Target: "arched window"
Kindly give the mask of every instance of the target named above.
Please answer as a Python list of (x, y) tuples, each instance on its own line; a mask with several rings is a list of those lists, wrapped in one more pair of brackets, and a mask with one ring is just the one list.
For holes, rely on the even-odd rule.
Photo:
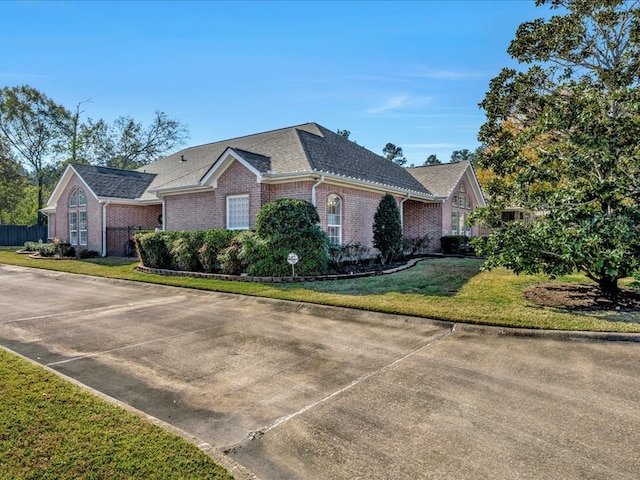
[(78, 188), (71, 191), (69, 202), (69, 243), (78, 246), (86, 246), (88, 242), (87, 231), (87, 215), (86, 206), (87, 204), (86, 195), (83, 189)]
[(340, 197), (335, 194), (328, 195), (326, 208), (327, 214), (327, 232), (330, 242), (337, 245), (342, 245), (342, 201)]

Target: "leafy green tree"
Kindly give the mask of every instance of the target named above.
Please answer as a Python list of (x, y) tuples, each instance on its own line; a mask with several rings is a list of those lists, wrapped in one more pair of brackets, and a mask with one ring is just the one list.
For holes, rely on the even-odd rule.
[(344, 137), (348, 139), (350, 135), (351, 132), (349, 130), (343, 129), (345, 130), (339, 129), (335, 132), (339, 135)]
[(69, 111), (34, 88), (26, 85), (14, 87), (5, 87), (0, 90), (0, 135), (3, 136), (13, 155), (34, 178), (38, 191), (38, 224), (45, 224), (45, 219), (39, 210), (43, 207), (44, 187), (48, 179), (48, 168), (55, 163), (64, 147), (70, 128), (71, 115)]
[(423, 165), (426, 166), (433, 165), (437, 165), (442, 163), (437, 157), (435, 154), (430, 154), (426, 159)]
[(506, 206), (520, 206), (538, 214), (535, 222), (511, 222), (501, 226), (486, 244), (476, 243), (477, 252), (488, 256), (487, 266), (504, 266), (517, 272), (542, 272), (553, 277), (575, 271), (584, 271), (606, 293), (617, 294), (619, 279), (639, 273), (640, 265), (640, 123), (640, 2), (617, 0), (537, 0), (537, 6), (548, 5), (556, 14), (547, 19), (538, 19), (522, 24), (508, 49), (509, 54), (528, 68), (520, 70), (505, 68), (490, 84), (490, 89), (481, 105), (487, 116), (478, 136), (484, 147), (478, 164), (492, 173), (487, 188), (495, 212), (484, 211), (477, 219), (496, 218), (494, 213)]
[(119, 117), (111, 124), (101, 119), (95, 122), (91, 119), (85, 124), (80, 126), (80, 135), (86, 144), (86, 155), (92, 164), (124, 169), (135, 169), (158, 159), (184, 144), (188, 136), (187, 128), (176, 120), (171, 119), (163, 112), (157, 111), (151, 124), (146, 127), (132, 118), (123, 116)]
[(450, 159), (450, 163), (458, 163), (462, 161), (470, 161), (475, 166), (477, 159), (477, 152), (473, 152), (468, 149), (463, 149), (461, 150), (457, 150), (453, 151)]
[(384, 264), (391, 262), (399, 258), (402, 254), (403, 241), (402, 230), (402, 225), (400, 211), (397, 203), (393, 196), (387, 193), (382, 198), (374, 215), (373, 234), (373, 246), (380, 251), (381, 259)]
[(1, 136), (0, 139), (0, 224), (7, 223), (18, 223), (21, 219), (19, 213), (19, 207), (22, 199), (26, 196), (26, 192), (28, 187), (28, 178), (25, 171), (22, 168), (11, 156), (9, 147)]
[(402, 148), (391, 143), (387, 143), (383, 150), (384, 157), (391, 161), (401, 166), (405, 164), (407, 160), (404, 156)]

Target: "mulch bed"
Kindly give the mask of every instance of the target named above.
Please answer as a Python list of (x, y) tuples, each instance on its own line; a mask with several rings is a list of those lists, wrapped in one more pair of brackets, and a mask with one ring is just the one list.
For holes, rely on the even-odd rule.
[(596, 284), (565, 284), (549, 283), (530, 286), (523, 291), (524, 297), (529, 301), (538, 305), (568, 310), (583, 311), (602, 311), (611, 310), (640, 311), (640, 292), (636, 290), (621, 288), (619, 294), (615, 296), (605, 295)]

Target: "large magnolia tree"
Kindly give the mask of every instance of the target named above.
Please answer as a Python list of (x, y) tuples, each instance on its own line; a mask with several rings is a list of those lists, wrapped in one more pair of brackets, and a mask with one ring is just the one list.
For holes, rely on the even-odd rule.
[[(487, 192), (491, 198), (492, 207), (481, 212), (478, 217), (498, 228), (485, 244), (476, 244), (479, 253), (488, 255), (488, 267), (504, 266), (517, 272), (544, 273), (552, 277), (574, 271), (583, 271), (607, 293), (617, 293), (619, 279), (639, 273), (640, 263), (640, 2), (617, 0), (537, 0), (536, 5), (550, 7), (553, 15), (522, 24), (508, 49), (509, 54), (520, 62), (522, 69), (505, 68), (490, 84), (490, 89), (481, 105), (486, 112), (486, 123), (481, 127), (479, 138), (483, 145), (479, 166), (490, 171)], [(506, 206), (522, 207), (533, 213), (536, 221), (501, 223), (497, 213)]]

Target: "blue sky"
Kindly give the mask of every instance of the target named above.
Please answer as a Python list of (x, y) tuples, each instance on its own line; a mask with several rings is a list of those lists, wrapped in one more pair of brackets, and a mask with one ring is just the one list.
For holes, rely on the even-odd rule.
[(505, 52), (519, 24), (548, 14), (547, 7), (535, 7), (534, 0), (429, 0), (421, 1), (319, 1), (104, 2), (92, 1), (0, 2), (0, 16), (4, 27), (0, 30), (0, 86), (30, 84), (73, 111), (79, 102), (91, 99), (82, 105), (83, 116), (110, 121), (123, 114), (147, 124), (157, 109), (188, 126), (191, 146), (314, 121), (332, 130), (349, 129), (352, 140), (379, 154), (388, 141), (402, 147), (409, 164), (421, 165), (429, 154), (436, 154), (441, 161), (448, 161), (453, 150), (478, 147), (477, 132), (485, 117), (478, 105), (488, 89), (489, 82), (503, 67), (516, 65)]

